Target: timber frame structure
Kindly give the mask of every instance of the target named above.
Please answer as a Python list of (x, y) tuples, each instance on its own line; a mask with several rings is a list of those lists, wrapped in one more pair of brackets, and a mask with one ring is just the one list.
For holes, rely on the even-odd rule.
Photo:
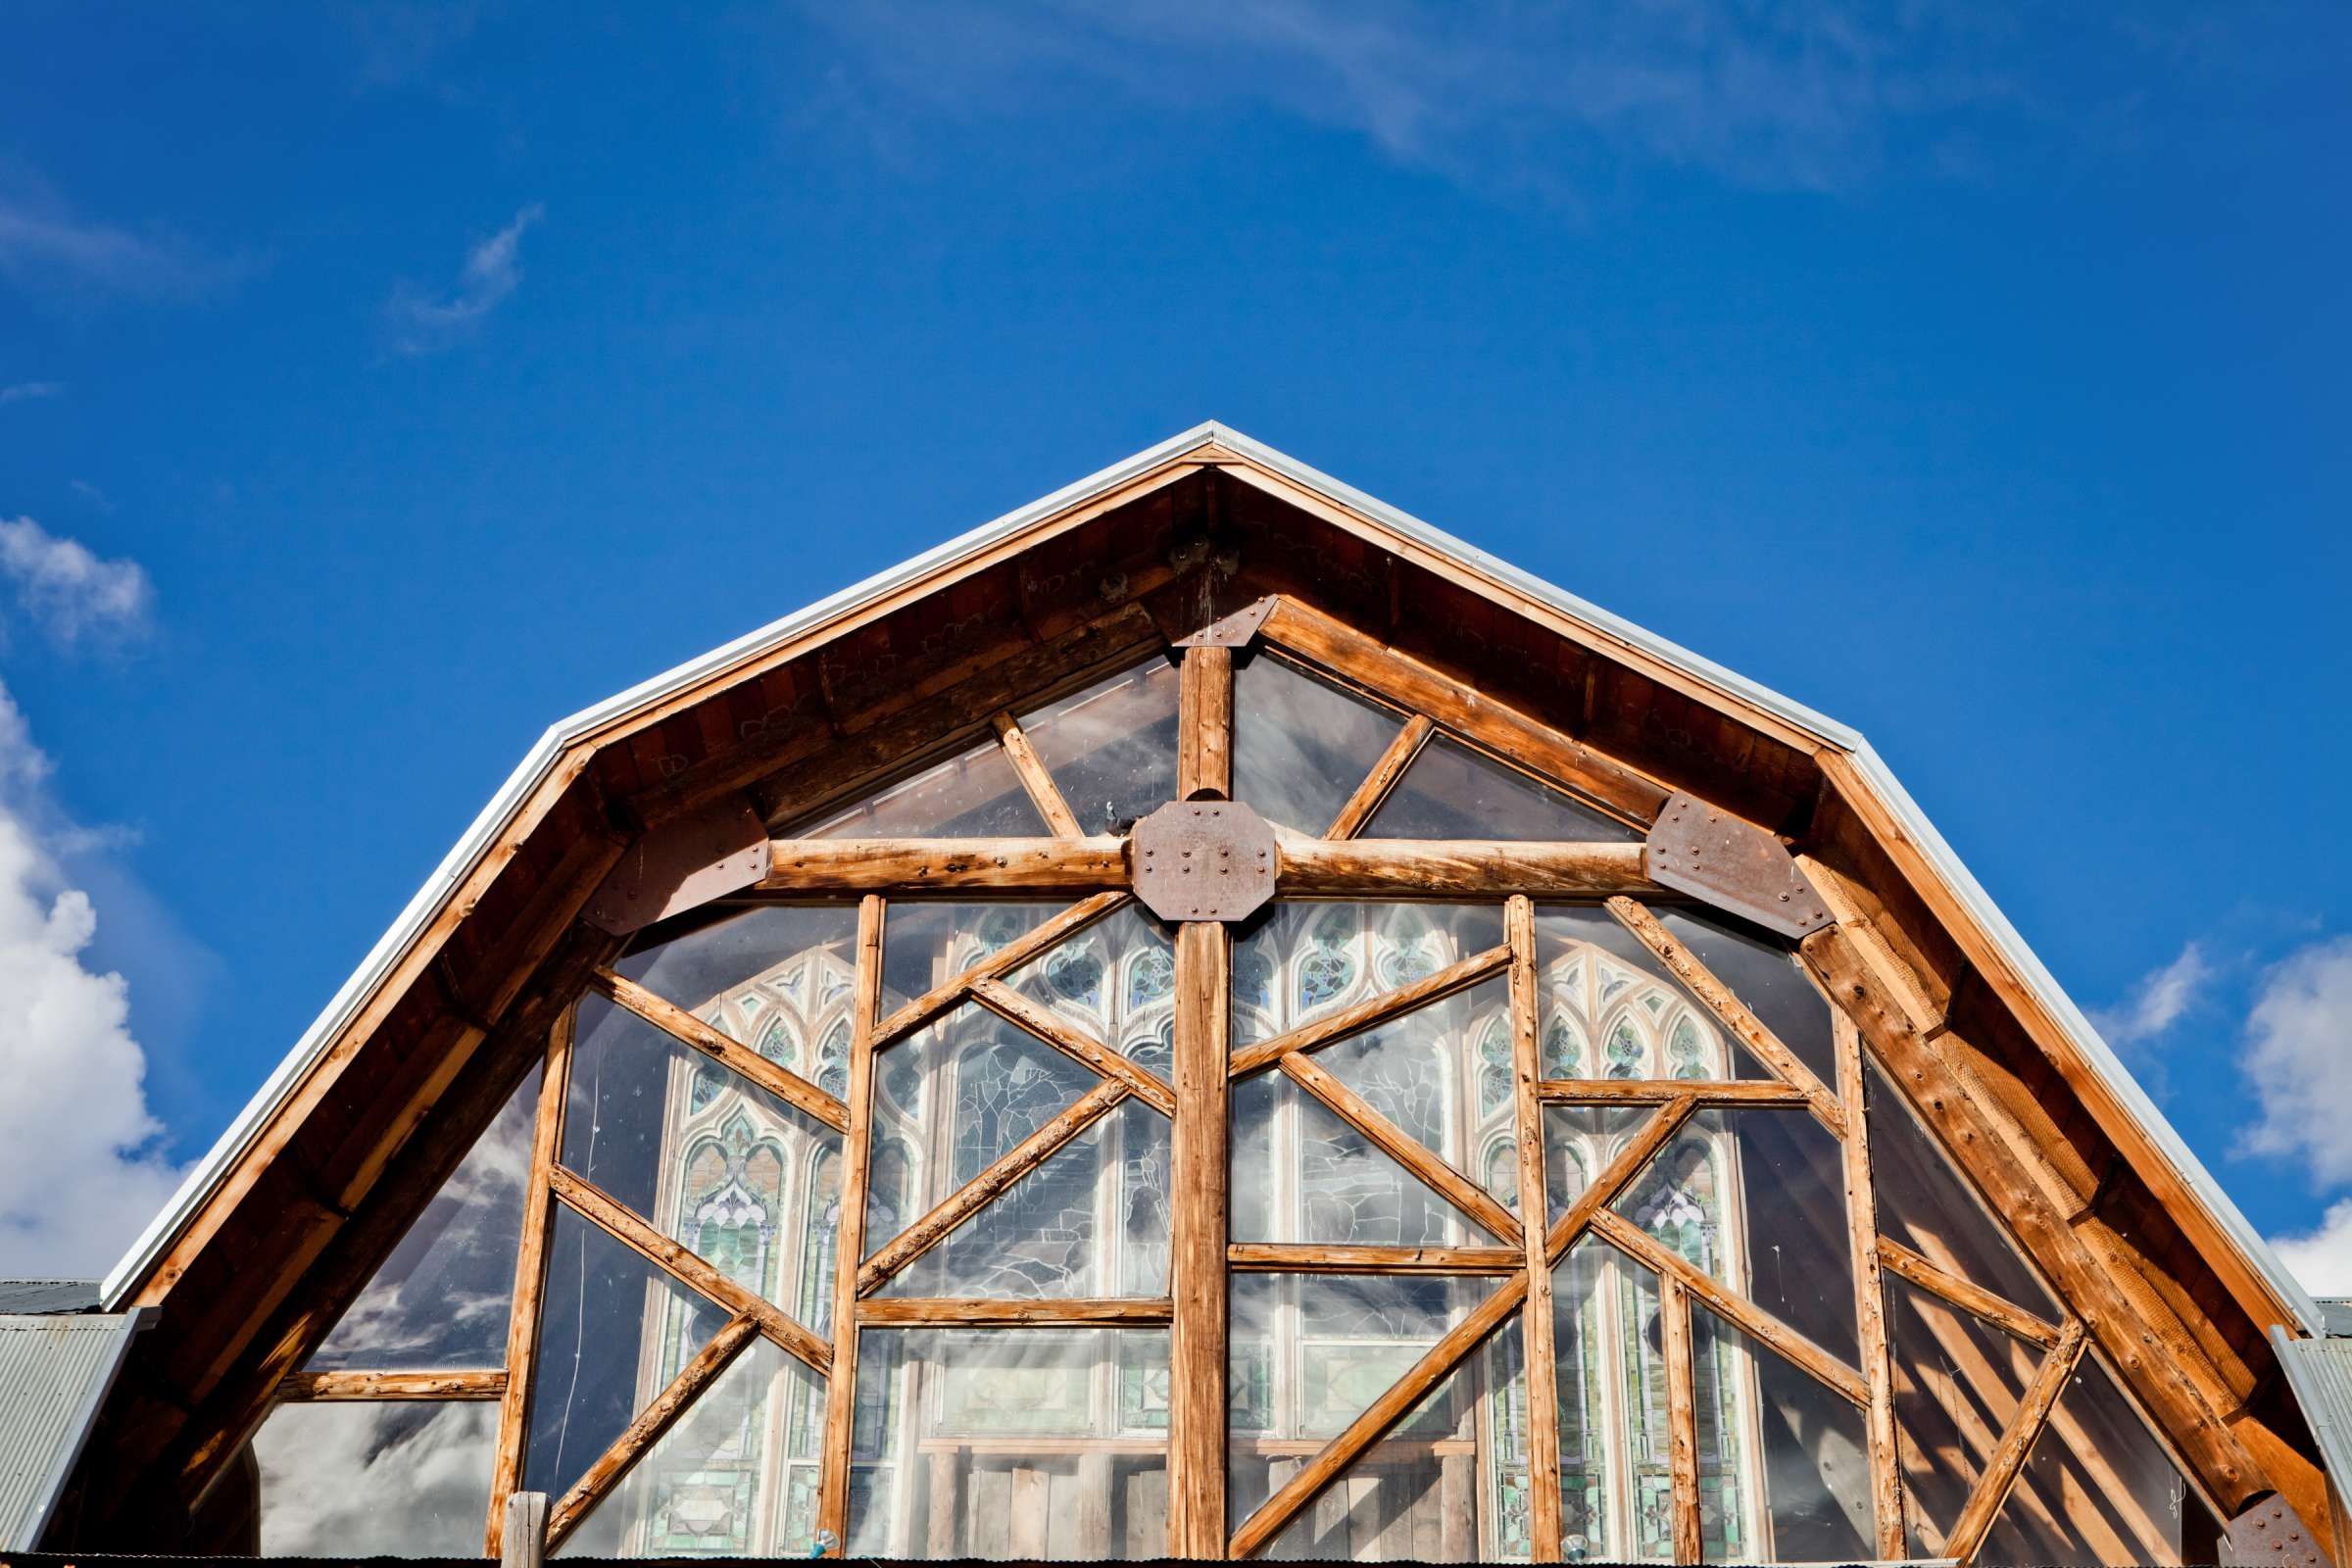
[[(1654, 1278), (1674, 1561), (1705, 1559), (1694, 1321), (1780, 1359), (1861, 1424), (1870, 1556), (1976, 1558), (2079, 1367), (2103, 1363), (2204, 1510), (2224, 1522), (2276, 1495), (2342, 1561), (2336, 1500), (2269, 1338), (2320, 1335), (2320, 1317), (1854, 734), (1546, 587), (1232, 430), (1206, 424), (557, 727), (104, 1288), (110, 1309), (154, 1308), (87, 1447), (50, 1544), (78, 1549), (200, 1549), (239, 1527), (226, 1494), (263, 1420), (287, 1401), (475, 1401), (496, 1412), (485, 1550), (525, 1476), (547, 1248), (561, 1216), (600, 1233), (715, 1312), (719, 1326), (553, 1500), (548, 1533), (558, 1546), (754, 1346), (766, 1346), (823, 1385), (813, 1521), (831, 1548), (851, 1541), (860, 1346), (880, 1330), (1150, 1331), (1167, 1334), (1165, 1555), (1257, 1556), (1487, 1347), (1516, 1335), (1525, 1375), (1526, 1548), (1537, 1562), (1564, 1556), (1555, 1277), (1578, 1247), (1602, 1244)], [(1260, 1039), (1232, 1036), (1236, 919), (1190, 916), (1144, 856), (1145, 827), (1084, 821), (1023, 722), (1041, 707), (1153, 658), (1175, 671), (1175, 803), (1228, 804), (1203, 855), (1266, 839), (1258, 900), (1447, 901), (1498, 910), (1501, 940)], [(748, 1288), (566, 1156), (573, 1054), (591, 1005), (625, 1016), (839, 1139), (838, 1240), (821, 1322)], [(1833, 1142), (1843, 1181), (1854, 1344), (1830, 1348), (1636, 1221), (1625, 1200), (1654, 1157), (1698, 1121), (1774, 1110)], [(1249, 1506), (1228, 1495), (1229, 1291), (1263, 1273), (1460, 1281), (1467, 1305), (1370, 1404), (1283, 1463)], [(539, 1083), (505, 1358), (499, 1368), (314, 1370), (305, 1363), (533, 1070)], [(988, 1204), (1129, 1106), (1170, 1127), (1165, 1282), (1148, 1294), (1007, 1298), (894, 1291)], [(968, 1008), (1049, 1047), (1094, 1086), (888, 1235), (867, 1235), (878, 1068), (896, 1048)], [(782, 1063), (630, 971), (624, 956), (701, 908), (813, 900), (844, 911), (852, 1028), (841, 1082)], [(1477, 1243), (1389, 1246), (1239, 1237), (1230, 1219), (1228, 1125), (1246, 1086), (1263, 1080), (1311, 1102), (1435, 1195)], [(1603, 910), (1632, 955), (1758, 1070), (1677, 1076), (1546, 1075), (1539, 923), (1554, 906)], [(1328, 1048), (1486, 985), (1503, 998), (1516, 1167), (1486, 1181), (1326, 1065)], [(1964, 1507), (1930, 1522), (1909, 1496), (1886, 1302), (1917, 1291), (2024, 1348), (2032, 1375), (1978, 1443)], [(1235, 788), (1236, 663), (1270, 658), (1392, 714), (1396, 730), (1327, 822), (1266, 829)], [(1891, 1092), (2004, 1229), (2048, 1296), (2032, 1303), (1910, 1244), (1875, 1214), (1870, 1095)], [(1142, 903), (1172, 928), (1172, 1049), (1152, 1060), (1078, 1026), (1019, 981), (1022, 967)], [(1365, 837), (1414, 760), (1442, 742), (1564, 795), (1602, 827), (1584, 839)], [(849, 837), (805, 826), (948, 756), (1000, 757), (1046, 829), (1030, 836)], [(1834, 1052), (1809, 1057), (1697, 950), (1673, 911), (1714, 907), (1746, 932), (1779, 926), (1794, 968), (1828, 1002)], [(910, 996), (885, 986), (885, 941), (902, 906), (1055, 900), (1054, 911)], [(1546, 1115), (1562, 1108), (1618, 1118), (1630, 1131), (1566, 1202), (1546, 1175)], [(1765, 871), (1715, 878), (1661, 860), (1662, 818), (1689, 808)]]

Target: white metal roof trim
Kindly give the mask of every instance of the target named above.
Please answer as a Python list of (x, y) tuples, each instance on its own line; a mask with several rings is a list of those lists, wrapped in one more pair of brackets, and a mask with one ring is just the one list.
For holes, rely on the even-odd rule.
[(2245, 1250), (2308, 1334), (2324, 1332), (2318, 1308), (2008, 921), (1859, 732), (1648, 631), (1213, 419), (1194, 427), (571, 716), (549, 729), (249, 1104), (187, 1177), (177, 1194), (107, 1277), (104, 1298), (111, 1307), (171, 1243), (185, 1220), (426, 923), (443, 898), (493, 844), (501, 828), (572, 742), (734, 663), (854, 610), (909, 581), (953, 565), (1052, 514), (1088, 500), (1212, 440), (1402, 535), (1853, 754), (1865, 776), (2024, 978), (2039, 993), (2094, 1069), (2144, 1126), (2186, 1184)]
[(0, 1549), (28, 1550), (34, 1548), (139, 1322), (135, 1313), (113, 1316), (0, 1316)]

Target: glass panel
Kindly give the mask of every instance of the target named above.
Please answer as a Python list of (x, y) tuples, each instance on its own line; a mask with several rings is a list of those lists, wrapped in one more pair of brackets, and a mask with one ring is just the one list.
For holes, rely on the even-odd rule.
[(1838, 1141), (1801, 1108), (1700, 1111), (1643, 1169), (1611, 1205), (1665, 1246), (1850, 1365), (1859, 1357), (1853, 1304), (1853, 1270), (1844, 1213), (1841, 1155)]
[(580, 1002), (562, 1154), (563, 1163), (636, 1211), (658, 1230), (689, 1247), (732, 1280), (775, 1303), (821, 1335), (830, 1328), (832, 1210), (838, 1190), (841, 1135), (619, 1007), (592, 996)]
[(1995, 1218), (1985, 1208), (1875, 1062), (1865, 1058), (1866, 1116), (1879, 1230), (1951, 1272), (2055, 1323), (2060, 1315), (2057, 1304)]
[(1298, 667), (1261, 653), (1235, 670), (1233, 756), (1234, 796), (1269, 819), (1317, 837), (1325, 832), (1401, 729), (1401, 717)]
[(1027, 837), (1047, 835), (1048, 829), (1007, 759), (993, 737), (850, 806), (822, 813), (812, 822), (794, 825), (780, 836), (812, 838), (974, 837)]
[(1137, 819), (1176, 798), (1176, 737), (1179, 680), (1177, 667), (1163, 659), (1104, 680), (1046, 708), (1021, 716), (1019, 723), (1085, 833), (1122, 832)]
[(528, 1181), (541, 1069), (535, 1066), (305, 1365), (310, 1370), (496, 1369), (503, 1366), (525, 1187)]
[(560, 1498), (717, 1331), (728, 1314), (690, 1292), (606, 1232), (558, 1204), (550, 1246), (524, 1466), (524, 1487)]
[(875, 1058), (874, 1175), (869, 1192), (866, 1238), (869, 1249), (878, 1248), (1102, 1082), (1093, 1070), (974, 1004), (964, 1004), (916, 1034), (882, 1050)]
[(688, 932), (640, 948), (616, 964), (618, 971), (741, 1043), (839, 1096), (846, 1093), (857, 920), (855, 905), (772, 906), (741, 910)]
[(1006, 979), (1013, 988), (1060, 1015), (1079, 1030), (1149, 1066), (1164, 1078), (1172, 1071), (1173, 970), (1173, 928), (1154, 919), (1139, 906), (1130, 903), (1012, 972)]
[(2214, 1560), (2201, 1549), (2191, 1556), (2183, 1546), (2210, 1544), (2217, 1525), (2107, 1370), (2086, 1353), (2034, 1446), (2011, 1494), (1997, 1514), (1976, 1560), (1985, 1564), (2175, 1564)]
[(1540, 1072), (1546, 1078), (1682, 1079), (1721, 1080), (1770, 1077), (1760, 1062), (1604, 908), (1592, 906), (1543, 906), (1537, 915)]
[(499, 1410), (498, 1401), (294, 1402), (273, 1409), (252, 1441), (260, 1472), (260, 1551), (266, 1556), (475, 1556), (481, 1549)]
[[(1385, 1393), (1475, 1304), (1494, 1288), (1492, 1281), (1395, 1277), (1266, 1273), (1229, 1277), (1229, 1526), (1237, 1527), (1307, 1459)], [(1390, 1439), (1418, 1446), (1424, 1457), (1468, 1425), (1468, 1412), (1448, 1396), (1432, 1396), (1393, 1428)], [(1274, 1549), (1279, 1555), (1331, 1555), (1299, 1551), (1287, 1530)], [(1419, 1489), (1408, 1483), (1392, 1490), (1397, 1504)], [(1325, 1496), (1346, 1496), (1345, 1484)]]
[(1266, 1040), (1341, 1007), (1393, 991), (1504, 941), (1500, 905), (1402, 904), (1327, 904), (1285, 901), (1241, 935), (1233, 947), (1231, 1029), (1236, 1048)]
[(1425, 1148), (1474, 1178), (1507, 1205), (1516, 1200), (1515, 1115), (1511, 1085), (1511, 1027), (1507, 980), (1499, 976), (1317, 1051), (1312, 1059)]
[(1366, 838), (1528, 840), (1636, 842), (1643, 833), (1562, 792), (1478, 753), (1448, 735), (1438, 734), (1425, 745), (1362, 831)]
[(1596, 1240), (1580, 1240), (1552, 1271), (1554, 1370), (1558, 1413), (1564, 1558), (1569, 1561), (1609, 1560), (1619, 1548), (1610, 1532), (1621, 1527), (1610, 1501), (1614, 1468), (1628, 1460), (1629, 1449), (1610, 1441), (1608, 1424), (1616, 1363), (1623, 1354), (1655, 1353), (1655, 1342), (1620, 1341), (1611, 1327), (1619, 1270), (1648, 1273)]
[[(1798, 964), (1791, 945), (1730, 919), (1671, 906), (1655, 906), (1650, 912), (1835, 1094), (1838, 1083), (1835, 1040), (1829, 1004)], [(1764, 1076), (1759, 1062), (1753, 1075)]]
[(1168, 1194), (1171, 1125), (1166, 1116), (1130, 1099), (1053, 1154), (892, 1279), (880, 1294), (897, 1297), (978, 1297), (1023, 1299), (1167, 1294)]
[(2039, 1362), (2041, 1351), (1889, 1275), (1886, 1280), (1888, 1345), (1893, 1376), (1893, 1408), (1899, 1437), (1916, 1551), (1932, 1555), (1959, 1515)]
[(1875, 1534), (1864, 1412), (1699, 1303), (1693, 1303), (1693, 1344), (1703, 1539), (1722, 1542), (1717, 1562), (1861, 1562), (1874, 1555)]
[(1316, 1101), (1276, 1072), (1267, 1071), (1234, 1083), (1231, 1102), (1230, 1232), (1233, 1241), (1412, 1246), (1498, 1245), (1494, 1238)]
[(1167, 1334), (1158, 1331), (881, 1329), (861, 1330), (848, 1555), (897, 1558), (1068, 1559), (1156, 1558), (1166, 1555)]
[(885, 1013), (953, 980), (976, 963), (1069, 906), (1061, 901), (949, 903), (893, 901), (888, 907), (884, 927), (882, 1009)]
[(1627, 1140), (1655, 1114), (1642, 1108), (1544, 1105), (1543, 1112), (1549, 1219), (1557, 1219), (1612, 1160)]
[(800, 1557), (813, 1555), (825, 1398), (825, 1381), (764, 1339), (755, 1338), (564, 1540), (554, 1555), (643, 1558), (715, 1555)]

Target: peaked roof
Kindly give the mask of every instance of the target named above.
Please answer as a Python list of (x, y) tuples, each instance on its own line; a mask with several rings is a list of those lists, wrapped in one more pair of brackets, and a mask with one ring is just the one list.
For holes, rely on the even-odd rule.
[(1213, 445), (1348, 513), (1414, 557), (1438, 559), (1579, 625), (1584, 632), (1848, 757), (1899, 835), (1909, 840), (2087, 1066), (2094, 1078), (2225, 1239), (2247, 1260), (2277, 1302), (2307, 1335), (2326, 1333), (2322, 1313), (1985, 893), (1860, 733), (1579, 598), (1229, 427), (1206, 421), (550, 726), (276, 1069), (106, 1279), (103, 1299), (111, 1309), (129, 1297), (369, 998), (574, 747), (733, 668), (905, 588), (1001, 549), (1069, 511), (1110, 494), (1197, 449)]

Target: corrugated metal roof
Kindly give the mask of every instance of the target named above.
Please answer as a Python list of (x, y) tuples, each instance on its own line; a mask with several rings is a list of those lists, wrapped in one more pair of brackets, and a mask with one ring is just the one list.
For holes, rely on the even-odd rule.
[(2274, 1326), (2270, 1331), (2289, 1388), (2303, 1411), (2319, 1446), (2325, 1468), (2340, 1488), (2352, 1484), (2352, 1339), (2295, 1339), (2281, 1327)]
[(30, 1549), (36, 1544), (144, 1315), (73, 1313), (61, 1315), (0, 1315), (0, 1550)]
[(0, 1315), (63, 1313), (93, 1311), (100, 1305), (101, 1290), (97, 1281), (60, 1280), (0, 1280)]
[(1858, 732), (1558, 588), (1251, 438), (1210, 420), (686, 663), (551, 727), (290, 1054), (106, 1280), (105, 1301), (116, 1305), (162, 1252), (332, 1040), (572, 742), (748, 658), (1017, 534), (1032, 523), (1127, 482), (1195, 448), (1213, 441), (1433, 552), (1437, 552), (1850, 754), (1874, 791), (1945, 880), (2188, 1188), (2254, 1265), (2283, 1307), (2310, 1335), (2326, 1332), (2321, 1311), (2175, 1130)]

